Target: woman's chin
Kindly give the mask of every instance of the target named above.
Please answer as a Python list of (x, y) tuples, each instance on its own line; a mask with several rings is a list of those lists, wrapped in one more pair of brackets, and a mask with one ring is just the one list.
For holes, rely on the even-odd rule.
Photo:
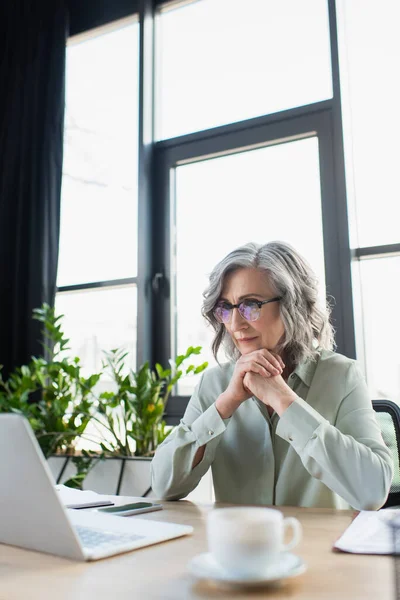
[(262, 346), (258, 340), (253, 340), (255, 341), (243, 342), (237, 342), (236, 345), (237, 348), (242, 355), (245, 355), (258, 350), (262, 349)]

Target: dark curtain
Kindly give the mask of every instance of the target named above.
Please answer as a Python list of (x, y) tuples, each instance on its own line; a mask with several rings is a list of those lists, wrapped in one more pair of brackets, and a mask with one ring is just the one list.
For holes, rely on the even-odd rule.
[(0, 362), (3, 366), (3, 377), (15, 367), (27, 363), (32, 355), (41, 356), (43, 352), (40, 336), (41, 325), (32, 319), (32, 310), (46, 302), (53, 306), (55, 296), (58, 253), (63, 144), (65, 53), (67, 30), (67, 10), (63, 0), (0, 0)]

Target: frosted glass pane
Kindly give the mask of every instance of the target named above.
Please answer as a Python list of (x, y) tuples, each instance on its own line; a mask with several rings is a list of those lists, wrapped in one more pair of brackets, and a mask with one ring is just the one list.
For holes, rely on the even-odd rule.
[(364, 342), (365, 347), (367, 379), (372, 399), (387, 398), (400, 403), (400, 355), (399, 351), (400, 325), (399, 300), (400, 295), (400, 257), (369, 259), (360, 262), (363, 317)]
[(156, 133), (158, 140), (184, 134), (311, 103), (332, 97), (328, 11), (325, 0), (207, 0), (201, 0), (158, 14), (156, 34), (157, 61), (156, 82)]
[(400, 60), (400, 38), (398, 34), (398, 27), (400, 20), (400, 4), (398, 0), (357, 0), (349, 2), (340, 0), (338, 21), (341, 58), (343, 113), (347, 171), (351, 177), (349, 191), (355, 193), (356, 218), (351, 221), (353, 245), (364, 246), (382, 245), (400, 242), (399, 218), (400, 219), (398, 174), (400, 157), (398, 141), (400, 137), (400, 88), (398, 75)]
[(136, 23), (124, 28), (69, 47), (67, 51), (65, 135), (62, 194), (61, 228), (58, 276), (58, 286), (136, 276), (137, 270), (137, 180), (138, 110), (138, 27)]
[(111, 288), (59, 293), (56, 297), (56, 313), (65, 315), (62, 321), (64, 330), (70, 341), (68, 355), (80, 357), (86, 375), (99, 371), (104, 360), (104, 352), (115, 348), (124, 347), (129, 354), (126, 360), (127, 367), (136, 368), (136, 350), (137, 290), (135, 286)]

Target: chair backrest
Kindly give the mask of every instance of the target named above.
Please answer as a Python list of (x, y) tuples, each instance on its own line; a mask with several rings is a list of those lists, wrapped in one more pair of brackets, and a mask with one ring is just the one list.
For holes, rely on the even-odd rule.
[(390, 451), (392, 456), (394, 467), (394, 474), (389, 494), (387, 500), (382, 508), (386, 508), (394, 506), (400, 506), (400, 463), (399, 459), (400, 451), (400, 407), (393, 401), (385, 399), (372, 400), (373, 407), (377, 414), (377, 418), (382, 434), (383, 439)]

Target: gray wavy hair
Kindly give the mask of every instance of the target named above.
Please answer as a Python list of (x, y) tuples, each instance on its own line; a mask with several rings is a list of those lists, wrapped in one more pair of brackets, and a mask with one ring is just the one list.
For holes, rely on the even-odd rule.
[(203, 294), (204, 298), (202, 310), (203, 315), (215, 331), (212, 349), (215, 359), (222, 343), (229, 358), (236, 361), (240, 354), (224, 325), (216, 320), (213, 311), (221, 295), (226, 275), (240, 268), (256, 268), (265, 272), (269, 282), (274, 288), (274, 294), (281, 296), (280, 312), (285, 332), (276, 349), (278, 353), (283, 353), (294, 367), (308, 358), (314, 358), (316, 346), (330, 350), (334, 348), (334, 331), (330, 321), (331, 308), (327, 302), (325, 307), (318, 304), (318, 279), (306, 260), (290, 245), (281, 241), (273, 241), (263, 245), (250, 243), (235, 249), (219, 262), (210, 274), (208, 287)]

